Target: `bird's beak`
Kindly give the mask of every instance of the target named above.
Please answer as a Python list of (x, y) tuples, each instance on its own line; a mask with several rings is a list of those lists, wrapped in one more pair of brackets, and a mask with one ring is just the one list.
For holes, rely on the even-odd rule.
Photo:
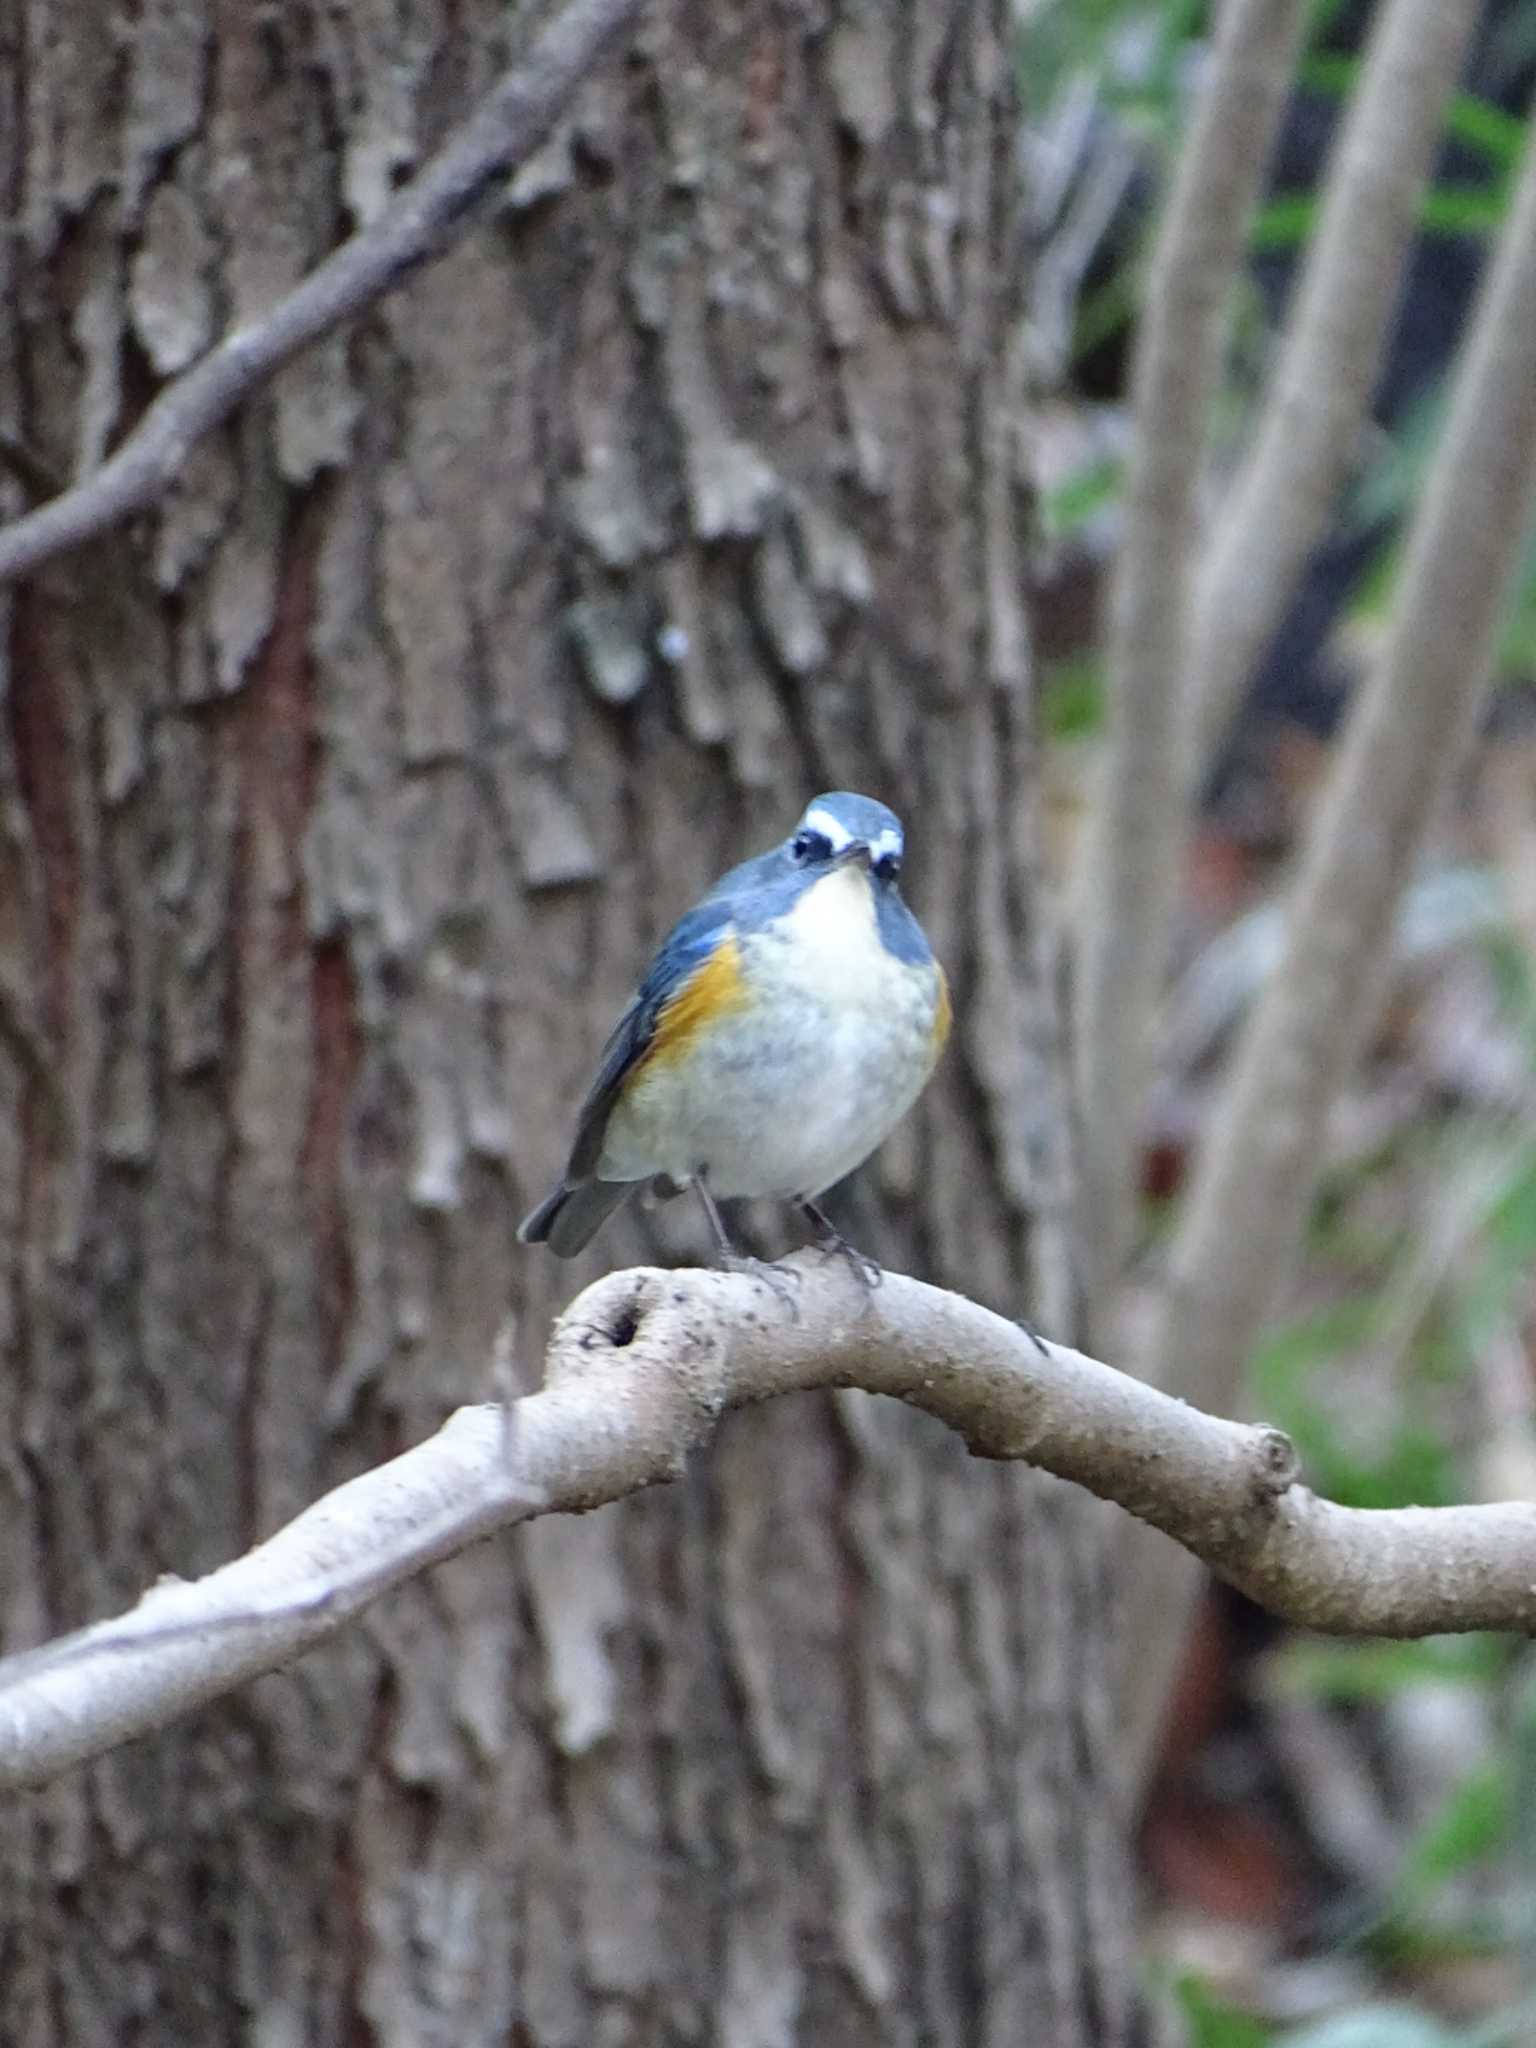
[(832, 865), (837, 869), (854, 861), (862, 862), (868, 869), (872, 864), (872, 848), (868, 842), (861, 840), (855, 840), (835, 855)]

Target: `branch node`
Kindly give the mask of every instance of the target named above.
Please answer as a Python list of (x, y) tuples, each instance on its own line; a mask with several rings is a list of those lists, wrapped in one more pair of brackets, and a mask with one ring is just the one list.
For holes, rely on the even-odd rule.
[(581, 1310), (579, 1317), (568, 1312), (557, 1319), (550, 1334), (544, 1384), (552, 1386), (573, 1374), (589, 1374), (595, 1354), (627, 1350), (635, 1344), (645, 1316), (645, 1284), (651, 1277), (650, 1269), (638, 1268), (609, 1275), (582, 1293), (573, 1306)]
[(1266, 1426), (1256, 1431), (1255, 1446), (1257, 1454), (1253, 1478), (1255, 1505), (1270, 1506), (1301, 1479), (1301, 1463), (1294, 1444), (1286, 1432), (1272, 1426)]
[[(649, 1267), (612, 1273), (583, 1292), (553, 1328), (547, 1353), (545, 1386), (552, 1389), (612, 1377), (650, 1403), (657, 1418), (664, 1418), (676, 1455), (667, 1459), (668, 1476), (681, 1477), (688, 1453), (703, 1441), (727, 1405), (725, 1327), (719, 1319), (719, 1307), (698, 1299), (698, 1287), (718, 1276), (690, 1274), (691, 1285), (679, 1285), (679, 1274)], [(657, 1400), (663, 1388), (671, 1399)]]

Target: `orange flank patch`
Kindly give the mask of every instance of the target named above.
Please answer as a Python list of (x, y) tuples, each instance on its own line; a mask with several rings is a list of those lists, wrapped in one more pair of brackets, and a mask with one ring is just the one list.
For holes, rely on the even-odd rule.
[(684, 1054), (698, 1032), (722, 1016), (743, 1007), (747, 1000), (739, 943), (733, 933), (722, 940), (707, 960), (682, 983), (661, 1009), (652, 1038), (638, 1065), (672, 1061)]
[(938, 997), (932, 1029), (932, 1056), (935, 1063), (943, 1050), (951, 1030), (952, 1018), (952, 1008), (947, 979), (942, 967), (935, 963), (938, 987)]

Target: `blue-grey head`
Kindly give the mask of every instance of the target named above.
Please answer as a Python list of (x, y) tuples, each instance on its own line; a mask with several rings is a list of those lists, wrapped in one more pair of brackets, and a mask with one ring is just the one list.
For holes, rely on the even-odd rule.
[(877, 801), (855, 793), (842, 791), (818, 795), (807, 807), (784, 849), (792, 865), (809, 877), (857, 861), (864, 863), (876, 885), (892, 886), (899, 880), (904, 850), (903, 828), (895, 813)]
[(729, 905), (741, 928), (759, 929), (784, 915), (834, 875), (850, 869), (863, 876), (872, 898), (878, 926), (888, 947), (904, 958), (925, 958), (926, 948), (898, 888), (904, 852), (904, 835), (900, 820), (887, 806), (853, 792), (831, 792), (812, 799), (790, 836), (766, 853), (735, 868), (718, 883), (706, 902), (715, 906)]
[(853, 869), (864, 877), (872, 898), (876, 927), (887, 950), (908, 963), (923, 964), (931, 959), (927, 943), (898, 890), (904, 854), (904, 832), (897, 815), (882, 803), (854, 792), (839, 791), (819, 795), (809, 803), (791, 835), (770, 853), (732, 872), (716, 892), (742, 903), (748, 923), (756, 927), (773, 922), (840, 871)]

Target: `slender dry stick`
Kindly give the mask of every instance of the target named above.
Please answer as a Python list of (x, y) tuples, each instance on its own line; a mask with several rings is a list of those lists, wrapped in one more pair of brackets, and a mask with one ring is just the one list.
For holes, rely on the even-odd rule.
[(1303, 1220), (1331, 1104), (1359, 1048), (1389, 949), (1395, 914), (1440, 799), (1463, 755), (1491, 682), (1493, 648), (1536, 499), (1536, 151), (1530, 151), (1455, 380), (1450, 414), (1407, 545), (1388, 641), (1353, 710), (1307, 840), (1289, 911), (1287, 951), (1249, 1022), (1173, 1248), (1171, 1292), (1151, 1348), (1154, 1380), (1176, 1373), (1180, 1390), (1202, 1401), (1231, 1395), (1250, 1345), (1277, 1298)]
[(156, 501), (173, 485), (192, 443), (222, 421), (300, 350), (365, 309), (417, 268), (441, 255), (468, 226), (480, 201), (544, 141), (578, 87), (639, 12), (641, 0), (569, 0), (415, 179), (405, 186), (376, 221), (356, 234), (268, 311), (231, 334), (166, 388), (125, 441), (100, 468), (52, 501), (0, 530), (0, 583), (20, 577)]
[(1283, 1433), (1209, 1417), (1094, 1359), (1038, 1341), (976, 1304), (894, 1273), (872, 1294), (839, 1263), (802, 1255), (792, 1320), (775, 1291), (747, 1275), (637, 1269), (607, 1276), (573, 1302), (552, 1333), (543, 1390), (512, 1405), (460, 1410), (433, 1439), (329, 1494), (256, 1549), (198, 1582), (162, 1581), (129, 1614), (0, 1664), (0, 1786), (32, 1785), (174, 1718), (323, 1641), (381, 1592), (497, 1530), (541, 1512), (579, 1512), (680, 1475), (725, 1410), (811, 1387), (852, 1387), (899, 1398), (944, 1420), (979, 1457), (1025, 1460), (1074, 1480), (1173, 1535), (1274, 1611), (1315, 1628), (1397, 1636), (1487, 1627), (1536, 1628), (1536, 1508), (1528, 1504), (1363, 1512), (1320, 1501), (1297, 1482), (1294, 1452)]
[[(1248, 1353), (1280, 1296), (1305, 1218), (1331, 1107), (1360, 1048), (1386, 970), (1396, 912), (1441, 799), (1464, 753), (1489, 690), (1496, 637), (1536, 502), (1536, 147), (1528, 142), (1523, 170), (1455, 377), (1450, 412), (1408, 540), (1388, 640), (1354, 707), (1306, 842), (1289, 910), (1287, 949), (1246, 1028), (1171, 1251), (1169, 1281), (1150, 1334), (1144, 1366), (1148, 1377), (1207, 1407), (1236, 1407)], [(1140, 1546), (1128, 1645), (1139, 1725), (1130, 1747), (1145, 1750), (1180, 1641), (1191, 1581), (1172, 1553)]]
[(1228, 300), (1306, 15), (1303, 0), (1228, 0), (1151, 261), (1133, 376), (1134, 441), (1128, 482), (1126, 535), (1110, 597), (1108, 714), (1101, 769), (1078, 881), (1077, 918), (1081, 967), (1076, 1074), (1082, 1140), (1080, 1178), (1090, 1302), (1101, 1304), (1131, 1242), (1134, 1212), (1133, 1160), (1150, 1060), (1151, 1027), (1162, 985), (1192, 778), (1185, 678), (1192, 568), (1197, 539), (1197, 498), (1211, 410), (1219, 389)]
[(1357, 451), (1388, 338), (1442, 124), (1443, 111), (1482, 9), (1480, 0), (1392, 0), (1379, 15), (1330, 169), (1321, 211), (1254, 442), (1212, 528), (1209, 552), (1197, 581), (1191, 655), (1198, 770), (1219, 743), (1239, 692), (1275, 630), (1311, 549), (1324, 531)]

